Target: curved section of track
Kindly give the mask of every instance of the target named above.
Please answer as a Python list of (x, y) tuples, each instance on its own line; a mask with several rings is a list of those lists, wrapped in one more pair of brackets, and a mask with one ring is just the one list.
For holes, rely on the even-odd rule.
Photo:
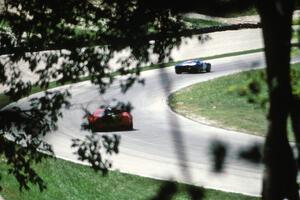
[[(125, 172), (160, 179), (170, 179), (211, 188), (254, 195), (260, 195), (262, 173), (261, 166), (254, 166), (239, 160), (237, 152), (242, 148), (257, 142), (261, 143), (263, 138), (212, 127), (194, 122), (172, 112), (167, 104), (167, 99), (170, 93), (191, 84), (207, 80), (264, 65), (263, 53), (256, 53), (247, 55), (211, 60), (213, 68), (211, 73), (175, 75), (173, 67), (143, 72), (141, 76), (145, 78), (146, 82), (144, 86), (136, 84), (125, 94), (121, 94), (118, 85), (113, 85), (105, 95), (99, 96), (97, 88), (88, 81), (72, 85), (71, 89), (72, 97), (71, 102), (74, 106), (69, 110), (64, 110), (64, 118), (59, 121), (57, 131), (47, 135), (45, 139), (53, 146), (55, 153), (58, 157), (77, 162), (74, 151), (71, 147), (71, 139), (84, 137), (87, 133), (79, 130), (83, 115), (83, 111), (77, 105), (87, 106), (91, 111), (106, 101), (113, 99), (131, 102), (135, 108), (133, 111), (135, 131), (119, 132), (121, 136), (120, 153), (113, 157), (113, 168)], [(210, 148), (211, 142), (216, 140), (222, 141), (228, 145), (228, 154), (225, 161), (225, 172), (216, 174), (212, 170)]]
[[(254, 195), (260, 195), (262, 172), (261, 166), (254, 166), (239, 160), (238, 153), (240, 149), (255, 142), (262, 143), (262, 138), (232, 131), (212, 127), (189, 120), (172, 112), (166, 103), (170, 93), (192, 84), (208, 80), (240, 71), (263, 66), (264, 62), (262, 53), (244, 55), (212, 60), (212, 73), (186, 74), (175, 75), (173, 67), (157, 70), (145, 71), (140, 75), (146, 79), (146, 85), (135, 85), (125, 94), (121, 94), (117, 83), (112, 85), (105, 95), (100, 96), (96, 87), (88, 81), (75, 84), (69, 87), (72, 94), (71, 104), (74, 105), (68, 110), (63, 110), (64, 117), (58, 123), (58, 130), (45, 136), (45, 140), (52, 146), (57, 157), (75, 162), (79, 162), (71, 146), (72, 139), (77, 138), (83, 139), (88, 133), (80, 130), (80, 126), (82, 122), (83, 113), (81, 106), (87, 107), (91, 112), (102, 104), (113, 99), (131, 102), (134, 107), (133, 113), (135, 130), (117, 133), (121, 136), (120, 153), (112, 158), (114, 168), (124, 172), (160, 179), (170, 179), (211, 188)], [(175, 60), (194, 58), (200, 55), (205, 56), (258, 48), (262, 47), (261, 31), (257, 30), (228, 31), (220, 33), (213, 33), (209, 35), (212, 39), (203, 44), (199, 44), (197, 37), (189, 39), (180, 47), (171, 52)], [(228, 148), (224, 172), (217, 174), (213, 172), (210, 151), (211, 143), (216, 140), (227, 143)], [(20, 67), (25, 73), (24, 78), (34, 80), (38, 77), (26, 76), (28, 71), (25, 65), (20, 62)], [(28, 104), (27, 98), (18, 102), (24, 105)]]

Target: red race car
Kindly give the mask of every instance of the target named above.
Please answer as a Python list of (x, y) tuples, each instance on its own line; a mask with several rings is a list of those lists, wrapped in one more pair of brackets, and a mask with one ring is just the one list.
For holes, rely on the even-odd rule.
[(92, 114), (88, 116), (88, 121), (92, 131), (94, 132), (107, 131), (115, 131), (128, 130), (132, 130), (133, 128), (133, 119), (131, 114), (127, 111), (118, 109), (114, 109), (110, 107), (105, 107), (107, 108), (99, 108)]

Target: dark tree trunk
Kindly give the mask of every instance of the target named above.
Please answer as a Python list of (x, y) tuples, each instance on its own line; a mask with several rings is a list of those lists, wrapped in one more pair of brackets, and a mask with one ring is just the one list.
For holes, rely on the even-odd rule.
[(297, 96), (293, 96), (293, 100), (291, 106), (291, 118), (292, 126), (294, 134), (296, 141), (296, 145), (298, 153), (297, 162), (298, 169), (299, 169), (300, 163), (300, 153), (299, 155), (300, 149), (300, 98)]
[(292, 102), (292, 94), (290, 82), (290, 66), (291, 30), (292, 16), (294, 8), (294, 0), (273, 0), (267, 1), (261, 0), (256, 4), (261, 18), (265, 47), (265, 53), (267, 65), (267, 79), (269, 90), (270, 105), (268, 118), (269, 124), (265, 145), (264, 154), (265, 169), (263, 183), (262, 199), (267, 200), (281, 200), (285, 198), (290, 199), (299, 199), (298, 192), (298, 186), (296, 181), (297, 175), (297, 171), (296, 162), (294, 158), (293, 153), (287, 138), (287, 121), (290, 111), (290, 106)]

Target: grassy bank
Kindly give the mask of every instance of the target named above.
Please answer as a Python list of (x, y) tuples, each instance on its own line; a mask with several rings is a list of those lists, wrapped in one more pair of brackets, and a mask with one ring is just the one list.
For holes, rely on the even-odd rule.
[(223, 77), (213, 80), (193, 85), (176, 92), (169, 97), (169, 104), (174, 111), (196, 121), (204, 121), (219, 127), (228, 128), (249, 132), (252, 132), (261, 135), (265, 134), (266, 122), (264, 111), (257, 106), (252, 104), (249, 104), (245, 98), (238, 95), (237, 93), (228, 91), (230, 87), (246, 83), (249, 73), (256, 73), (251, 71)]
[(217, 21), (211, 20), (202, 19), (194, 18), (184, 17), (183, 19), (187, 26), (187, 28), (191, 28), (198, 29), (206, 27), (217, 26), (227, 25), (225, 24)]
[[(258, 77), (261, 70), (251, 70), (253, 71), (244, 72), (219, 78), (217, 79), (193, 85), (173, 93), (169, 98), (169, 104), (174, 111), (196, 121), (204, 122), (219, 127), (232, 129), (264, 136), (267, 130), (266, 110), (262, 109), (258, 104), (249, 104), (247, 98), (239, 95), (237, 90), (232, 90), (232, 88), (237, 88), (248, 83), (250, 77)], [(267, 93), (267, 86), (262, 86), (263, 93)], [(292, 67), (299, 70), (300, 64), (296, 64)], [(293, 140), (293, 139), (290, 135), (290, 139)]]
[[(187, 190), (192, 189), (197, 192), (202, 191), (202, 188), (190, 186), (183, 184), (166, 182), (122, 173), (116, 171), (110, 172), (107, 176), (103, 176), (100, 174), (96, 174), (93, 170), (88, 167), (72, 163), (62, 160), (49, 158), (41, 164), (34, 166), (47, 184), (47, 190), (41, 193), (36, 187), (32, 187), (32, 190), (28, 191), (19, 192), (18, 185), (12, 176), (4, 173), (7, 169), (3, 163), (0, 163), (0, 170), (2, 173), (2, 182), (3, 190), (0, 194), (7, 200), (51, 200), (55, 199), (74, 200), (79, 200), (88, 199), (94, 200), (98, 199), (105, 200), (131, 200), (152, 199), (158, 195), (161, 187), (167, 187), (166, 184), (173, 191), (177, 191), (174, 196), (176, 200), (190, 199)], [(205, 199), (242, 200), (253, 200), (259, 198), (249, 197), (242, 195), (217, 191), (215, 190), (206, 189), (203, 191)]]

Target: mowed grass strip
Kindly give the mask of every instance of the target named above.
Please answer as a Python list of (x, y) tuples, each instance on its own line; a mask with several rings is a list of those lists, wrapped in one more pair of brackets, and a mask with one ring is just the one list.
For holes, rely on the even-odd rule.
[[(36, 170), (43, 178), (47, 185), (47, 190), (40, 192), (38, 188), (33, 186), (31, 190), (20, 192), (18, 189), (18, 185), (13, 176), (7, 174), (7, 168), (3, 161), (0, 162), (0, 170), (2, 174), (1, 186), (4, 188), (0, 194), (7, 200), (51, 200), (55, 199), (74, 200), (142, 200), (151, 200), (159, 194), (160, 188), (170, 182), (156, 180), (122, 173), (115, 171), (109, 172), (108, 176), (103, 176), (99, 173), (94, 172), (91, 168), (59, 159), (48, 158), (42, 163), (35, 166)], [(205, 199), (242, 200), (254, 200), (258, 198), (231, 193), (227, 193), (215, 190), (205, 189), (204, 191)], [(177, 183), (170, 183), (177, 189), (173, 199), (179, 200), (190, 199), (187, 191), (188, 185)], [(191, 187), (195, 190), (201, 190), (201, 188)]]
[(201, 29), (199, 28), (207, 27), (218, 26), (227, 25), (227, 24), (213, 20), (202, 19), (189, 17), (184, 17), (183, 20), (188, 24), (186, 25), (190, 27), (188, 28), (193, 28), (197, 29), (195, 28)]
[[(247, 97), (239, 95), (238, 88), (246, 86), (249, 80), (249, 77), (259, 77), (262, 70), (250, 70), (252, 71), (243, 72), (219, 78), (202, 83), (195, 84), (191, 86), (182, 89), (174, 93), (169, 96), (169, 104), (172, 110), (186, 117), (196, 121), (227, 129), (235, 130), (258, 135), (265, 136), (267, 129), (267, 117), (266, 119), (267, 112), (266, 107), (263, 108), (258, 104), (249, 103)], [(262, 89), (262, 93), (267, 93), (266, 83), (262, 81), (263, 84)], [(293, 69), (300, 71), (300, 64), (292, 65)], [(291, 133), (291, 128), (289, 124), (289, 139), (294, 140)]]
[(259, 72), (257, 71), (248, 71), (211, 80), (203, 83), (199, 83), (180, 90), (169, 96), (169, 106), (176, 112), (196, 121), (207, 123), (219, 127), (225, 128), (263, 135), (266, 131), (266, 125), (267, 121), (265, 116), (266, 112), (257, 105), (247, 103), (247, 98), (239, 96), (238, 92), (231, 91), (230, 88), (245, 84), (249, 77), (249, 73), (255, 74)]

